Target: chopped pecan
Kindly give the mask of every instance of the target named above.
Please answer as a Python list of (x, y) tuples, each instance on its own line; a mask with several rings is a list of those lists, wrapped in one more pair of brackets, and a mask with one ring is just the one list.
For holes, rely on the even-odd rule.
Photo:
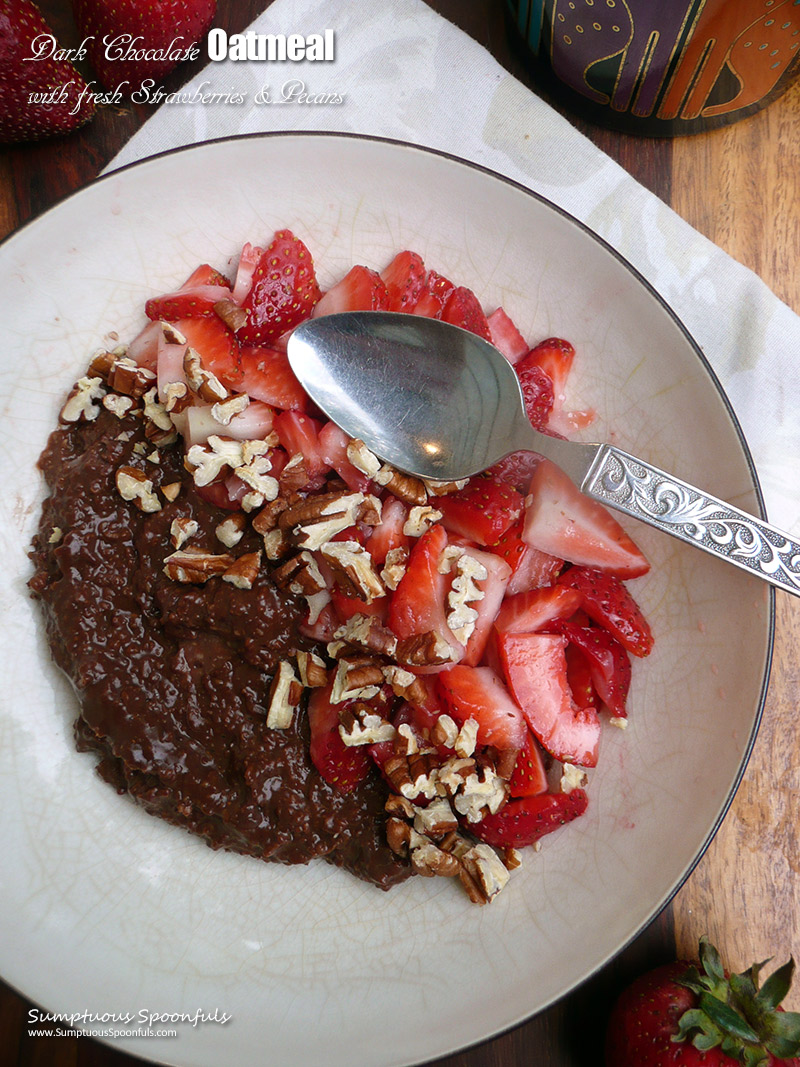
[(304, 687), (311, 688), (317, 688), (324, 687), (328, 680), (328, 673), (324, 660), (316, 653), (300, 650), (297, 654), (297, 663), (301, 681)]
[[(425, 685), (418, 676), (396, 664), (391, 664), (384, 667), (384, 676), (395, 695), (413, 703), (422, 703), (425, 699), (427, 692)], [(389, 655), (394, 654), (388, 651)]]
[(114, 363), (119, 358), (114, 352), (102, 350), (94, 354), (92, 358), (87, 371), (87, 378), (98, 377), (108, 384), (109, 376)]
[(466, 486), (468, 479), (464, 479), (456, 481), (444, 481), (427, 479), (423, 479), (425, 487), (429, 496), (437, 497), (447, 495), (462, 489)]
[(413, 476), (398, 471), (389, 465), (385, 463), (373, 478), (376, 483), (386, 488), (395, 496), (405, 503), (416, 505), (424, 505), (427, 501), (427, 491), (422, 480)]
[(311, 550), (318, 549), (336, 535), (355, 523), (359, 508), (364, 499), (364, 493), (336, 492), (316, 495), (305, 498), (285, 510), (279, 518), (279, 526), (286, 531), (291, 530), (291, 535), (301, 547)]
[(215, 533), (218, 540), (228, 548), (232, 548), (236, 546), (243, 536), (247, 523), (245, 515), (240, 512), (234, 512), (215, 526)]
[(508, 781), (495, 773), (491, 767), (484, 765), (466, 777), (458, 790), (452, 797), (454, 806), (457, 812), (465, 816), (469, 823), (480, 822), (487, 812), (494, 815), (508, 798)]
[[(474, 753), (476, 748), (479, 725), (475, 719), (470, 718), (463, 723), (454, 741), (453, 746), (456, 755), (461, 758), (470, 758)], [(507, 777), (503, 775), (500, 777)]]
[(448, 626), (458, 641), (465, 645), (474, 631), (479, 613), (469, 605), (484, 598), (484, 591), (477, 586), (476, 582), (484, 580), (489, 576), (486, 567), (468, 552), (462, 552), (455, 562), (455, 573), (448, 596), (449, 613), (446, 620)]
[(507, 884), (509, 877), (509, 871), (495, 851), (487, 844), (480, 842), (468, 850), (460, 859), (461, 868), (459, 872), (459, 877), (473, 902), (482, 905), (491, 901)]
[(310, 482), (304, 456), (300, 453), (295, 453), (285, 465), (279, 476), (280, 496), (287, 496), (305, 487)]
[(115, 360), (110, 370), (108, 379), (110, 387), (116, 392), (135, 399), (141, 398), (156, 383), (156, 374), (148, 368), (139, 365), (132, 359), (125, 357)]
[(121, 395), (117, 393), (107, 393), (103, 398), (102, 403), (104, 408), (114, 414), (120, 419), (123, 419), (129, 412), (133, 406), (134, 402), (132, 398), (128, 396)]
[(293, 557), (272, 572), (273, 579), (278, 586), (298, 595), (313, 595), (326, 589), (326, 584), (315, 558), (310, 552), (303, 551)]
[(163, 570), (167, 577), (175, 581), (186, 584), (202, 584), (214, 577), (223, 574), (234, 562), (234, 558), (229, 554), (213, 554), (197, 550), (186, 549), (176, 551), (166, 558)]
[(102, 377), (91, 377), (83, 376), (75, 385), (61, 411), (61, 417), (65, 422), (94, 421), (100, 413), (100, 408), (96, 402), (102, 400), (106, 392)]
[(202, 487), (214, 481), (226, 467), (235, 469), (242, 465), (242, 442), (217, 435), (211, 435), (205, 444), (192, 445), (186, 455), (185, 464), (192, 473), (196, 486)]
[(280, 514), (289, 506), (287, 500), (280, 495), (273, 500), (267, 502), (264, 506), (251, 520), (253, 528), (258, 534), (263, 535), (273, 530), (277, 527)]
[(437, 798), (425, 807), (417, 807), (414, 813), (414, 828), (420, 833), (432, 839), (437, 840), (443, 839), (450, 833), (458, 829), (458, 820), (446, 798)]
[(157, 389), (154, 387), (144, 393), (142, 397), (144, 408), (144, 416), (146, 420), (154, 425), (157, 429), (166, 432), (164, 433), (174, 432), (174, 425), (170, 415), (164, 406), (158, 399)]
[(180, 413), (190, 406), (192, 402), (192, 398), (187, 383), (182, 381), (168, 383), (164, 388), (163, 393), (163, 401), (165, 409), (168, 413)]
[(157, 448), (166, 447), (176, 442), (178, 438), (177, 430), (174, 426), (168, 430), (163, 429), (152, 421), (148, 421), (145, 426), (145, 435), (149, 442)]
[(377, 457), (366, 445), (361, 439), (351, 439), (348, 443), (346, 451), (347, 458), (358, 470), (369, 478), (373, 480), (382, 467)]
[(431, 630), (424, 633), (416, 634), (398, 640), (396, 651), (396, 659), (400, 664), (414, 666), (430, 666), (439, 665), (449, 662), (452, 658), (452, 650), (449, 644), (438, 634)]
[(200, 354), (191, 347), (187, 347), (183, 360), (183, 367), (190, 389), (201, 399), (211, 404), (226, 400), (230, 394), (227, 389), (212, 372), (203, 366)]
[(199, 525), (196, 520), (185, 517), (176, 517), (172, 522), (170, 528), (170, 539), (172, 544), (175, 549), (180, 549), (187, 540), (196, 535), (199, 529)]
[(385, 830), (387, 842), (391, 850), (398, 856), (405, 857), (409, 855), (411, 849), (426, 843), (426, 839), (416, 831), (405, 819), (392, 816), (387, 820)]
[(392, 741), (396, 735), (395, 727), (380, 715), (368, 704), (357, 701), (342, 709), (339, 714), (339, 733), (345, 745), (349, 747)]
[(400, 546), (388, 550), (380, 576), (388, 590), (395, 590), (404, 576), (410, 552), (407, 547)]
[(287, 729), (291, 724), (294, 712), (300, 701), (303, 687), (296, 677), (292, 666), (286, 661), (281, 661), (278, 670), (272, 680), (268, 696), (268, 710), (266, 723), (267, 727), (275, 729)]
[(267, 559), (274, 562), (283, 559), (293, 550), (293, 546), (291, 542), (282, 530), (276, 528), (268, 532), (263, 534), (264, 550)]
[(440, 760), (433, 750), (426, 750), (404, 755), (396, 752), (385, 761), (383, 769), (393, 788), (402, 796), (412, 798), (421, 795), (430, 800), (438, 794), (437, 785), (438, 771)]
[(368, 699), (377, 694), (383, 682), (383, 674), (380, 664), (371, 660), (353, 661), (341, 657), (338, 661), (330, 698), (330, 703), (335, 704), (357, 698)]
[(403, 527), (403, 533), (407, 536), (417, 538), (421, 536), (442, 518), (442, 512), (426, 504), (411, 507), (408, 517)]
[(117, 469), (115, 479), (117, 489), (123, 500), (134, 503), (139, 510), (146, 513), (151, 513), (161, 509), (161, 504), (153, 490), (153, 483), (142, 470), (128, 466), (123, 466)]
[(440, 745), (448, 748), (454, 748), (458, 734), (458, 726), (451, 716), (445, 713), (439, 716), (434, 724), (431, 733), (431, 739), (436, 745)]
[(336, 581), (346, 594), (357, 597), (369, 604), (375, 599), (386, 595), (386, 591), (375, 569), (370, 554), (357, 541), (331, 541), (321, 546), (321, 553), (329, 565)]
[(349, 618), (345, 624), (336, 630), (334, 636), (350, 645), (381, 655), (393, 656), (396, 648), (397, 640), (392, 631), (382, 624), (379, 617), (357, 613)]
[(411, 865), (418, 874), (427, 877), (453, 877), (459, 875), (461, 870), (461, 864), (456, 857), (440, 848), (433, 842), (428, 840), (412, 848), (410, 854)]
[(214, 419), (225, 426), (229, 425), (233, 417), (243, 412), (249, 405), (249, 396), (243, 393), (230, 396), (227, 399), (214, 403), (211, 408), (211, 414)]
[(240, 589), (251, 589), (258, 575), (260, 569), (261, 551), (258, 550), (254, 552), (242, 554), (223, 572), (222, 579)]
[(224, 298), (214, 303), (213, 308), (215, 313), (234, 334), (247, 322), (247, 311), (233, 300), (229, 298)]
[(162, 493), (169, 502), (174, 502), (180, 493), (181, 487), (181, 482), (177, 481), (164, 484), (160, 487)]
[(382, 518), (382, 501), (373, 494), (366, 494), (358, 509), (357, 518), (359, 522), (372, 527), (380, 525)]

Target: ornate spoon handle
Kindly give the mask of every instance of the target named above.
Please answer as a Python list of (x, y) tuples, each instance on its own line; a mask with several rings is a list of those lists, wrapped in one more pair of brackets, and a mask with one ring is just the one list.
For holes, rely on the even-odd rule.
[(748, 571), (781, 589), (800, 596), (800, 544), (778, 529), (722, 501), (639, 459), (609, 445), (600, 445), (581, 487), (583, 492), (611, 506)]

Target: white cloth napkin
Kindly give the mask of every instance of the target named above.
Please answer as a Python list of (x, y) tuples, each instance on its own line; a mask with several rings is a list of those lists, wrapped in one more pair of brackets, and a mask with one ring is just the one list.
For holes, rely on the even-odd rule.
[[(635, 266), (674, 309), (704, 351), (728, 394), (753, 454), (771, 522), (790, 531), (800, 531), (800, 319), (754, 275), (704, 238), (505, 70), (480, 45), (418, 0), (277, 0), (249, 28), (258, 32), (310, 35), (332, 26), (336, 35), (336, 60), (322, 63), (213, 62), (187, 85), (185, 92), (236, 91), (246, 94), (245, 104), (164, 104), (114, 159), (109, 170), (166, 149), (221, 136), (269, 130), (345, 131), (401, 139), (442, 150), (481, 164), (540, 193), (588, 225)], [(345, 97), (341, 105), (258, 107), (253, 100), (267, 79), (274, 92), (290, 79), (302, 79), (308, 93), (339, 92)]]

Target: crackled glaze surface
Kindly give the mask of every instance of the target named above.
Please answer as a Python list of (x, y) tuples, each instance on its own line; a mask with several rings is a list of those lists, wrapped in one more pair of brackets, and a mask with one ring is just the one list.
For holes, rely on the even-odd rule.
[[(0, 250), (8, 298), (0, 388), (2, 399), (3, 552), (1, 653), (5, 687), (0, 764), (4, 876), (0, 894), (4, 976), (38, 1003), (63, 1011), (101, 1004), (104, 1011), (134, 1011), (146, 1004), (226, 1011), (234, 1023), (184, 1032), (179, 1042), (118, 1043), (138, 1054), (187, 1064), (256, 1062), (268, 1034), (273, 1062), (402, 1064), (429, 1058), (495, 1033), (550, 1003), (606, 961), (656, 913), (683, 878), (722, 815), (753, 736), (769, 656), (770, 598), (744, 574), (649, 530), (635, 530), (654, 567), (634, 588), (656, 631), (656, 651), (635, 673), (629, 730), (605, 732), (588, 815), (528, 858), (505, 893), (478, 913), (451, 884), (416, 879), (387, 896), (322, 863), (289, 871), (209, 849), (115, 796), (93, 773), (91, 758), (73, 751), (73, 694), (51, 665), (35, 607), (27, 597), (28, 549), (43, 489), (34, 467), (64, 393), (92, 351), (112, 332), (124, 340), (139, 325), (143, 299), (170, 286), (202, 259), (223, 266), (240, 245), (286, 225), (306, 237), (326, 281), (354, 262), (379, 263), (403, 246), (417, 249), (429, 265), (470, 285), (487, 306), (504, 305), (531, 338), (559, 334), (571, 338), (580, 353), (572, 400), (598, 408), (597, 433), (747, 510), (758, 509), (750, 466), (727, 407), (686, 335), (639, 279), (573, 222), (529, 195), (474, 168), (415, 149), (365, 140), (287, 135), (204, 146), (109, 176), (20, 232)], [(466, 957), (482, 959), (479, 986), (462, 976)], [(223, 203), (207, 195), (235, 173)], [(159, 191), (179, 182), (184, 195), (177, 204)], [(414, 1025), (435, 1006), (436, 1031)], [(295, 180), (312, 171), (326, 174), (325, 186)]]

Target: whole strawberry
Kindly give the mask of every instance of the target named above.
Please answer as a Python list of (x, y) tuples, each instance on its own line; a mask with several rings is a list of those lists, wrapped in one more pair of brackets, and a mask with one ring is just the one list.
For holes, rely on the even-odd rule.
[(658, 968), (640, 977), (620, 996), (612, 1011), (606, 1036), (605, 1067), (753, 1067), (786, 1064), (800, 1067), (800, 1036), (800, 1013), (786, 1012), (779, 1006), (789, 989), (794, 969), (793, 959), (778, 969), (759, 987), (759, 975), (764, 963), (756, 964), (740, 974), (726, 975), (717, 950), (704, 937), (700, 943), (700, 964), (680, 960)]
[(55, 38), (36, 5), (29, 0), (3, 0), (0, 4), (0, 141), (5, 143), (38, 139), (71, 131), (91, 119), (95, 109), (93, 100), (84, 80), (74, 66), (65, 59), (56, 57), (61, 51)]
[(89, 59), (102, 85), (109, 90), (119, 89), (125, 95), (134, 94), (146, 80), (156, 82), (173, 70), (210, 28), (216, 12), (217, 0), (73, 0), (73, 11), (78, 28), (87, 41)]

